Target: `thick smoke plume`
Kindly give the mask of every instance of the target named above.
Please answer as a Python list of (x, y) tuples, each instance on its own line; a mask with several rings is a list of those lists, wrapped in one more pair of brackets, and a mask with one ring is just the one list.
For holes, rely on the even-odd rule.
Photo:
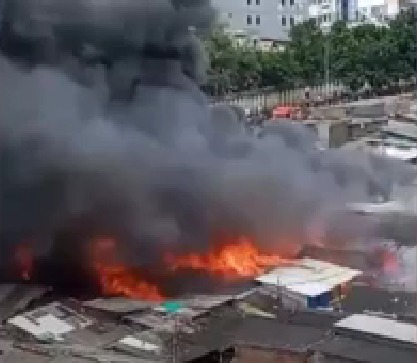
[(208, 0), (48, 0), (11, 0), (5, 2), (2, 18), (0, 72), (0, 151), (1, 155), (0, 204), (0, 229), (2, 248), (22, 242), (31, 243), (40, 251), (48, 251), (52, 237), (61, 230), (80, 230), (89, 235), (113, 235), (123, 242), (127, 258), (136, 265), (157, 257), (160, 249), (199, 249), (207, 247), (215, 233), (248, 234), (268, 247), (293, 238), (305, 242), (330, 236), (342, 239), (367, 231), (366, 225), (349, 222), (339, 213), (347, 200), (357, 200), (379, 194), (389, 195), (391, 185), (404, 175), (402, 168), (384, 161), (336, 152), (318, 152), (314, 146), (314, 137), (301, 127), (282, 125), (261, 140), (247, 136), (236, 123), (237, 117), (233, 110), (222, 106), (210, 108), (198, 86), (207, 63), (196, 36), (209, 32), (215, 13)]

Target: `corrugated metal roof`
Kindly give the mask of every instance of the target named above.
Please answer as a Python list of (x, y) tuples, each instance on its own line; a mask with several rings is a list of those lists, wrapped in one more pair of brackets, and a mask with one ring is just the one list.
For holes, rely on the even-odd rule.
[(17, 362), (56, 363), (78, 363), (86, 362), (129, 363), (155, 363), (157, 360), (150, 360), (135, 356), (131, 356), (107, 349), (98, 349), (89, 347), (84, 345), (50, 344), (24, 343), (15, 343), (13, 349), (7, 352), (4, 358), (0, 361), (13, 363)]
[(0, 284), (0, 320), (3, 321), (26, 308), (30, 302), (39, 298), (46, 294), (49, 290), (49, 288), (41, 286), (34, 285), (16, 284)]
[(139, 300), (122, 297), (110, 297), (108, 298), (100, 298), (84, 302), (83, 305), (86, 307), (96, 309), (102, 311), (120, 314), (124, 314), (131, 313), (138, 311), (145, 310), (155, 305), (155, 304), (148, 301)]
[(349, 281), (362, 273), (361, 271), (348, 268), (321, 261), (315, 260), (308, 258), (304, 258), (298, 262), (290, 265), (280, 266), (266, 274), (259, 276), (256, 280), (265, 284), (270, 284), (283, 287), (293, 292), (307, 296), (316, 296), (331, 290), (338, 285)]
[(166, 343), (162, 337), (156, 332), (151, 330), (147, 330), (139, 333), (135, 333), (129, 334), (120, 339), (112, 345), (112, 349), (113, 348), (124, 353), (143, 358), (162, 358), (166, 353), (167, 348)]
[(417, 126), (411, 123), (407, 122), (402, 122), (398, 121), (390, 120), (387, 125), (383, 127), (383, 131), (392, 135), (398, 136), (402, 136), (417, 141)]
[(184, 321), (179, 322), (173, 315), (158, 314), (157, 312), (151, 311), (151, 312), (132, 314), (126, 315), (123, 320), (131, 324), (137, 324), (144, 327), (160, 332), (164, 332), (173, 333), (177, 327), (180, 330), (192, 333), (194, 329), (188, 321), (184, 322)]
[(387, 201), (389, 202), (377, 203), (349, 203), (348, 208), (353, 211), (357, 212), (374, 214), (379, 213), (399, 213), (406, 212), (406, 209), (403, 204), (397, 201)]
[(417, 300), (417, 294), (408, 292), (402, 292), (398, 291), (392, 292), (379, 288), (367, 286), (360, 286), (354, 285), (350, 290), (348, 295), (341, 301), (343, 311), (351, 313), (363, 313), (365, 310), (384, 313), (411, 316), (416, 314)]
[(413, 159), (417, 157), (417, 148), (403, 149), (402, 149), (395, 147), (387, 147), (383, 149), (383, 151), (386, 156), (398, 159), (405, 161), (408, 161)]
[(47, 339), (61, 340), (63, 335), (72, 331), (85, 328), (92, 325), (93, 320), (80, 314), (68, 307), (63, 305), (58, 302), (55, 302), (31, 311), (28, 311), (20, 315), (14, 316), (7, 321), (10, 325), (14, 326), (42, 340)]
[(417, 344), (417, 326), (415, 325), (399, 322), (395, 320), (369, 315), (360, 314), (354, 314), (341, 320), (335, 324), (335, 327), (358, 332), (375, 335), (385, 338), (407, 343)]
[(283, 324), (276, 320), (272, 319), (265, 319), (257, 317), (249, 317), (242, 320), (230, 334), (230, 341), (237, 345), (246, 346), (254, 346), (268, 348), (286, 349), (299, 352), (307, 350), (309, 346), (320, 341), (324, 338), (326, 331), (321, 329), (305, 326), (299, 326), (288, 324)]
[(335, 358), (335, 361), (367, 362), (390, 363), (396, 362), (401, 363), (415, 363), (415, 351), (410, 349), (402, 349), (388, 345), (370, 341), (350, 338), (350, 337), (335, 336), (330, 339), (322, 341), (313, 347), (313, 349), (325, 355)]

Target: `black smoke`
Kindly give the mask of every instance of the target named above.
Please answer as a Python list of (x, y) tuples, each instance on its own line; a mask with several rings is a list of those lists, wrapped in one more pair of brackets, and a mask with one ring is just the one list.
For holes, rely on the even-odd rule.
[(219, 106), (211, 108), (199, 88), (207, 62), (198, 36), (209, 33), (216, 14), (208, 0), (48, 0), (9, 0), (4, 5), (0, 38), (2, 54), (0, 61), (0, 233), (3, 247), (29, 240), (40, 254), (49, 251), (57, 233), (70, 230), (73, 237), (65, 242), (69, 250), (81, 249), (95, 235), (114, 235), (122, 242), (123, 258), (136, 265), (157, 260), (164, 249), (200, 249), (208, 247), (216, 233), (249, 234), (267, 246), (276, 246), (292, 236), (302, 242), (309, 242), (309, 238), (324, 238), (326, 228), (330, 225), (332, 234), (354, 235), (367, 229), (336, 217), (347, 201), (366, 198), (379, 193), (388, 195), (392, 184), (404, 175), (402, 167), (362, 156), (315, 150), (313, 137), (301, 127), (284, 126), (260, 140), (247, 136), (236, 122), (237, 117), (230, 108)]

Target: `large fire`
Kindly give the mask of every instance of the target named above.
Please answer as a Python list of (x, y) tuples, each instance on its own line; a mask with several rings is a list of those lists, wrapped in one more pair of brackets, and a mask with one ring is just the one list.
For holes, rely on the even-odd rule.
[[(267, 269), (285, 261), (279, 255), (263, 253), (258, 249), (250, 238), (240, 237), (231, 239), (219, 239), (212, 250), (202, 253), (191, 253), (182, 255), (166, 254), (163, 259), (168, 274), (172, 274), (179, 270), (198, 270), (203, 271), (210, 275), (215, 275), (227, 280), (233, 280), (251, 277), (261, 274)], [(151, 283), (145, 279), (136, 271), (126, 267), (122, 264), (113, 262), (116, 254), (116, 241), (111, 238), (101, 238), (93, 241), (92, 252), (94, 269), (98, 276), (99, 281), (103, 293), (109, 295), (123, 295), (133, 298), (160, 301), (167, 298), (157, 285)]]
[(144, 280), (133, 271), (126, 268), (122, 265), (107, 266), (96, 262), (95, 269), (99, 275), (101, 287), (104, 294), (109, 295), (121, 295), (137, 299), (140, 299), (158, 302), (158, 301), (162, 301), (166, 298), (160, 290), (158, 286), (152, 284)]
[(126, 267), (122, 264), (113, 262), (116, 250), (116, 241), (111, 238), (99, 238), (94, 241), (93, 246), (93, 265), (95, 270), (98, 275), (99, 281), (103, 294), (110, 295), (120, 295), (127, 296), (132, 298), (148, 300), (157, 302), (165, 299), (164, 295), (157, 286), (141, 278), (137, 272)]
[(211, 274), (220, 275), (228, 279), (232, 279), (255, 276), (261, 274), (268, 268), (276, 265), (284, 261), (280, 256), (272, 254), (264, 254), (258, 249), (250, 238), (244, 237), (240, 237), (235, 240), (229, 240), (223, 241), (214, 248), (206, 253), (192, 253), (181, 256), (167, 256), (166, 261), (170, 265), (172, 270), (185, 269), (203, 270)]

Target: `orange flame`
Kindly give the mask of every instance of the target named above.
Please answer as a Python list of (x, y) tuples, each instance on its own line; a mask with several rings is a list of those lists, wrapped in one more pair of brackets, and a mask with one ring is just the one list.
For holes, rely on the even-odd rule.
[[(221, 276), (226, 279), (236, 279), (255, 276), (261, 274), (268, 268), (287, 261), (278, 255), (262, 253), (255, 245), (251, 239), (246, 237), (220, 239), (216, 248), (206, 253), (192, 253), (178, 256), (171, 254), (165, 255), (164, 261), (172, 272), (182, 269), (202, 270), (210, 274)], [(166, 299), (166, 297), (157, 286), (144, 279), (134, 270), (130, 269), (119, 263), (113, 263), (116, 252), (116, 241), (111, 238), (101, 238), (93, 241), (93, 262), (94, 269), (98, 276), (103, 293), (110, 295), (122, 295), (139, 299), (144, 299), (158, 302)]]
[(174, 256), (170, 255), (166, 257), (166, 262), (170, 264), (172, 270), (185, 269), (203, 270), (227, 278), (252, 277), (263, 273), (266, 269), (284, 261), (280, 256), (271, 254), (262, 254), (258, 248), (253, 243), (250, 238), (240, 237), (235, 241), (229, 241), (220, 245), (214, 250), (210, 251), (206, 254), (191, 253), (183, 256)]
[(116, 243), (114, 239), (110, 238), (101, 238), (94, 241), (93, 246), (93, 257), (94, 261), (93, 265), (95, 270), (98, 275), (103, 294), (110, 295), (121, 295), (137, 299), (147, 300), (156, 302), (165, 300), (165, 296), (161, 292), (158, 287), (142, 279), (137, 272), (127, 268), (121, 264), (112, 262), (105, 263), (105, 261), (114, 257), (116, 250)]
[(25, 280), (30, 280), (33, 271), (34, 265), (34, 260), (32, 250), (28, 245), (18, 245), (15, 251), (15, 259), (18, 265), (20, 270), (21, 278)]
[(95, 268), (98, 274), (103, 293), (109, 295), (121, 295), (136, 299), (140, 299), (158, 302), (165, 300), (165, 296), (161, 292), (157, 286), (143, 280), (134, 272), (121, 265), (107, 266), (97, 263), (95, 263)]

